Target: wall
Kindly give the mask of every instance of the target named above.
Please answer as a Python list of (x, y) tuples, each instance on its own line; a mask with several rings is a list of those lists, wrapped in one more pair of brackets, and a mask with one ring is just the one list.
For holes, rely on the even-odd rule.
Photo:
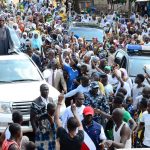
[(107, 0), (94, 0), (94, 4), (97, 9), (100, 10), (108, 10), (109, 8), (108, 3), (107, 5)]
[[(107, 0), (94, 0), (94, 3), (96, 8), (104, 10), (104, 11), (109, 10), (112, 8), (110, 7), (112, 6), (108, 5)], [(116, 10), (120, 9), (126, 11), (128, 10), (128, 1), (130, 0), (127, 0), (127, 4), (125, 5), (120, 5), (118, 4), (114, 5), (114, 10)]]

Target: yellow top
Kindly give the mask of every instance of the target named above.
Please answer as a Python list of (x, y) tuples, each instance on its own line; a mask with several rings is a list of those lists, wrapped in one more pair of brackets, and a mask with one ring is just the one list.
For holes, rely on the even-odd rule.
[(104, 96), (105, 94), (105, 89), (102, 83), (101, 82), (97, 82), (99, 83), (99, 87), (100, 91)]
[(67, 17), (65, 13), (60, 13), (59, 15), (62, 19), (62, 20), (64, 23), (67, 19)]
[[(139, 121), (140, 123), (143, 115), (143, 112), (144, 114), (148, 112), (146, 111), (142, 112), (142, 110), (139, 115)], [(141, 129), (138, 133), (138, 138), (140, 138), (142, 131)]]

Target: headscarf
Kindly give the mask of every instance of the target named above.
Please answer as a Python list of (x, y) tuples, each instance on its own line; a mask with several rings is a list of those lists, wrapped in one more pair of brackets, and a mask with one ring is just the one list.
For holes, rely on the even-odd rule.
[[(34, 31), (33, 32), (33, 36), (31, 41), (31, 45), (33, 49), (39, 49), (39, 51), (41, 51), (42, 41), (42, 39), (39, 33), (40, 32)], [(37, 34), (38, 36), (38, 38), (33, 37)]]
[(21, 39), (21, 30), (19, 28), (17, 23), (13, 23), (12, 27), (16, 27), (15, 31), (19, 39), (20, 37)]

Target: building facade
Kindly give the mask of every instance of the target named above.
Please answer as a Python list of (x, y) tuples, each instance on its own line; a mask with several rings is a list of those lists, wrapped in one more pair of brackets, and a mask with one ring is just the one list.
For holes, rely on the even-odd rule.
[(106, 7), (107, 9), (108, 5), (107, 0), (79, 0), (79, 4), (81, 9), (86, 8), (94, 7), (98, 8), (102, 8)]

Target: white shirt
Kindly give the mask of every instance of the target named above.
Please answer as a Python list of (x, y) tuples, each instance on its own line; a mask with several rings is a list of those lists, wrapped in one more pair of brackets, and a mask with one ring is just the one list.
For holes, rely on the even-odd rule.
[(25, 44), (27, 39), (29, 38), (26, 38), (26, 39), (22, 37), (20, 40), (21, 45), (22, 44)]
[(66, 94), (65, 93), (65, 98), (74, 96), (75, 94), (79, 92), (84, 93), (85, 93), (89, 92), (90, 88), (89, 86), (85, 87), (84, 87), (81, 85), (80, 84), (77, 88), (71, 91)]
[(49, 102), (50, 101), (46, 99), (41, 96), (41, 98), (47, 109), (47, 106)]
[(101, 130), (100, 137), (101, 140), (106, 140), (107, 139), (105, 134), (103, 126), (101, 126)]
[[(43, 74), (46, 79), (47, 77), (47, 81), (51, 86), (52, 84), (52, 79), (53, 73), (53, 69), (47, 69), (45, 70), (44, 70)], [(55, 82), (56, 75), (58, 71), (57, 69), (55, 70), (54, 71), (54, 80)]]
[(39, 3), (42, 4), (43, 4), (43, 0), (39, 0)]
[(110, 94), (114, 93), (113, 90), (113, 86), (110, 84), (106, 84), (108, 85), (104, 86), (105, 90), (105, 93), (108, 98), (110, 95)]
[[(130, 96), (131, 96), (131, 89), (128, 83), (126, 82), (124, 82), (124, 84), (123, 88), (127, 90), (127, 94), (125, 95), (125, 99)], [(121, 83), (119, 82), (116, 92), (116, 95), (118, 91), (121, 86)]]
[(138, 123), (142, 122), (142, 118), (144, 114), (148, 114), (148, 111), (147, 110), (143, 112), (141, 118), (139, 115), (139, 118)]
[(145, 125), (144, 138), (143, 144), (149, 147), (150, 147), (150, 114), (143, 114), (141, 121), (142, 123), (143, 121)]
[(11, 135), (10, 130), (9, 132), (9, 128), (8, 126), (5, 132), (5, 139), (8, 139), (6, 140), (10, 139)]
[[(128, 124), (124, 122), (120, 125), (120, 126), (117, 131), (115, 131), (116, 125), (115, 125), (113, 129), (114, 141), (120, 143), (121, 138), (120, 134), (121, 130), (122, 129), (124, 125), (128, 126)], [(131, 137), (130, 135), (130, 139), (127, 140), (125, 144), (125, 148), (131, 148)]]
[(129, 77), (128, 80), (126, 82), (129, 84), (130, 88), (131, 90), (133, 86), (132, 81)]
[(112, 86), (116, 87), (117, 86), (119, 82), (116, 77), (113, 78), (111, 74), (108, 74), (108, 81)]
[(97, 19), (95, 20), (91, 19), (93, 20), (90, 20), (91, 23), (97, 24), (98, 23)]
[[(67, 107), (65, 111), (61, 117), (62, 122), (63, 126), (63, 128), (67, 129), (67, 122), (69, 118), (74, 116), (71, 110), (71, 106), (70, 106), (68, 107)], [(81, 122), (83, 119), (83, 111), (85, 107), (83, 104), (81, 107), (77, 107), (77, 113)]]
[(143, 97), (143, 95), (139, 95), (141, 96), (137, 96), (135, 99), (134, 104), (133, 102), (134, 110), (138, 109), (137, 108), (137, 106), (140, 101), (141, 103), (141, 101)]
[(48, 82), (51, 86), (52, 85), (52, 81), (53, 71), (54, 73), (54, 82), (56, 77), (57, 71), (58, 70), (54, 70), (50, 69), (50, 74), (48, 78)]
[(137, 84), (133, 86), (132, 90), (133, 104), (134, 109), (136, 109), (137, 108), (136, 97), (140, 96), (142, 93), (144, 86), (143, 86), (139, 88), (138, 89)]
[(82, 22), (89, 23), (89, 18), (84, 18), (83, 17)]

